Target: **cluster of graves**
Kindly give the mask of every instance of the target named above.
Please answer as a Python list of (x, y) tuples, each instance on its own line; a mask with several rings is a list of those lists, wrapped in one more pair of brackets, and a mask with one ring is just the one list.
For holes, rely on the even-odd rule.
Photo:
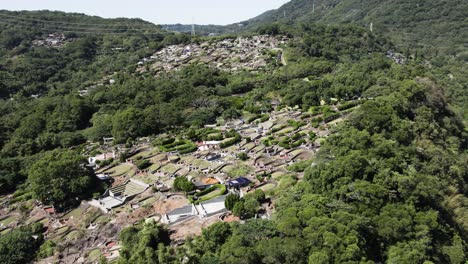
[(68, 38), (62, 33), (52, 33), (42, 38), (31, 41), (34, 46), (42, 46), (51, 48), (54, 47), (54, 48), (61, 47), (70, 42), (74, 40), (70, 38)]
[[(271, 202), (262, 205), (257, 217), (268, 218), (274, 209), (274, 200), (275, 190), (285, 175), (295, 174), (300, 179), (302, 175), (287, 169), (298, 162), (312, 160), (323, 142), (333, 131), (333, 126), (342, 120), (348, 111), (339, 111), (339, 107), (331, 106), (336, 113), (333, 120), (325, 119), (320, 111), (313, 113), (306, 113), (294, 108), (286, 108), (261, 115), (245, 116), (236, 120), (225, 121), (204, 127), (218, 140), (208, 140), (191, 142), (187, 139), (178, 139), (177, 148), (166, 150), (152, 143), (155, 138), (143, 138), (136, 141), (133, 147), (127, 148), (122, 145), (114, 145), (111, 138), (106, 138), (104, 144), (90, 144), (84, 152), (88, 157), (89, 166), (93, 167), (98, 178), (103, 181), (109, 182), (110, 186), (100, 197), (82, 202), (79, 207), (67, 212), (57, 213), (53, 207), (43, 205), (32, 199), (22, 203), (33, 210), (29, 212), (21, 212), (21, 206), (11, 207), (12, 196), (0, 197), (0, 234), (5, 234), (20, 224), (40, 222), (46, 227), (45, 237), (64, 247), (63, 251), (44, 262), (76, 263), (97, 261), (103, 255), (110, 261), (119, 257), (118, 234), (122, 228), (137, 223), (143, 219), (160, 222), (168, 225), (175, 235), (174, 239), (179, 241), (188, 236), (200, 234), (202, 228), (218, 221), (238, 221), (240, 219), (231, 217), (223, 202), (229, 193), (237, 193), (241, 196), (258, 189), (263, 190)], [(174, 181), (181, 176), (194, 183), (195, 190), (187, 193), (174, 190)], [(176, 149), (183, 149), (181, 143), (195, 146), (195, 151), (183, 154)], [(148, 167), (139, 169), (137, 165), (147, 160)], [(239, 140), (232, 141), (233, 130), (240, 136)], [(120, 157), (123, 153), (129, 153), (123, 161)], [(244, 153), (245, 158), (240, 158), (240, 153)]]
[(403, 54), (395, 52), (391, 50), (390, 50), (386, 52), (386, 57), (391, 59), (397, 64), (406, 64), (407, 60), (407, 59)]
[[(241, 140), (229, 146), (222, 147), (224, 142), (232, 139), (228, 139), (194, 142), (197, 147), (195, 152), (181, 154), (177, 151), (163, 151), (147, 143), (140, 145), (131, 157), (127, 158), (125, 162), (101, 168), (97, 168), (96, 173), (101, 179), (106, 180), (110, 178), (114, 180), (113, 186), (100, 197), (89, 203), (99, 208), (106, 213), (111, 212), (133, 198), (147, 192), (154, 191), (171, 195), (174, 188), (174, 180), (179, 177), (185, 177), (196, 186), (197, 191), (202, 191), (216, 185), (227, 185), (228, 191), (220, 194), (211, 201), (194, 205), (188, 201), (180, 206), (161, 214), (161, 221), (170, 224), (190, 216), (197, 216), (201, 218), (226, 211), (224, 207), (224, 198), (227, 193), (236, 191), (242, 194), (265, 186), (268, 191), (278, 184), (277, 180), (283, 175), (290, 173), (286, 168), (297, 162), (310, 160), (320, 148), (321, 141), (330, 134), (329, 124), (324, 122), (317, 128), (311, 121), (315, 118), (310, 116), (304, 117), (303, 113), (297, 109), (289, 108), (272, 112), (266, 116), (252, 117), (250, 121), (243, 119), (233, 120), (220, 125), (206, 125), (214, 134), (218, 133), (222, 135), (233, 130), (241, 136)], [(239, 188), (229, 188), (232, 182), (241, 179), (246, 179), (248, 184), (241, 184)], [(135, 164), (142, 160), (147, 160), (150, 165), (144, 169), (138, 169)], [(234, 172), (240, 167), (246, 168), (244, 174), (236, 176)], [(248, 157), (243, 161), (239, 157), (239, 153), (244, 153)], [(216, 208), (207, 205), (217, 204)]]
[(225, 71), (252, 70), (258, 70), (266, 67), (269, 60), (280, 60), (282, 51), (281, 47), (286, 43), (287, 38), (264, 35), (259, 36), (247, 37), (238, 37), (234, 39), (215, 40), (211, 40), (198, 44), (194, 43), (187, 45), (175, 45), (169, 46), (157, 52), (151, 56), (144, 58), (138, 62), (139, 67), (138, 72), (144, 72), (148, 70), (157, 73), (177, 70), (182, 67), (191, 63), (204, 63), (218, 68)]

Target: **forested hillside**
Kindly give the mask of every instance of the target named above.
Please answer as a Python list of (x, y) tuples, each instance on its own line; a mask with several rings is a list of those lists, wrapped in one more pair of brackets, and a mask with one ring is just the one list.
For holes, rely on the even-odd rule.
[(444, 82), (443, 88), (448, 98), (463, 116), (466, 121), (468, 117), (468, 101), (466, 90), (467, 55), (466, 42), (468, 38), (468, 3), (462, 0), (450, 1), (364, 1), (346, 0), (342, 1), (330, 0), (292, 0), (276, 10), (269, 11), (253, 19), (243, 22), (247, 29), (256, 28), (275, 23), (293, 24), (302, 21), (312, 21), (323, 24), (354, 24), (370, 29), (377, 35), (388, 39), (394, 46), (395, 50), (407, 57), (425, 64), (439, 80)]
[[(19, 211), (19, 227), (0, 237), (0, 263), (23, 263), (68, 253), (67, 246), (80, 239), (87, 233), (71, 232), (54, 241), (43, 237), (42, 219), (26, 219), (38, 204), (52, 205), (58, 213), (75, 208), (82, 201), (101, 194), (104, 183), (97, 183), (93, 173), (83, 165), (86, 147), (97, 145), (106, 137), (114, 137), (114, 144), (130, 148), (142, 137), (149, 137), (160, 148), (172, 152), (187, 142), (201, 141), (204, 125), (247, 117), (267, 120), (274, 109), (293, 108), (303, 111), (301, 118), (321, 116), (310, 125), (330, 130), (330, 137), (322, 137), (320, 151), (306, 162), (292, 164), (281, 178), (277, 187), (265, 195), (263, 191), (233, 198), (235, 203), (228, 207), (244, 221), (220, 222), (203, 229), (202, 235), (179, 241), (171, 240), (167, 227), (148, 219), (138, 219), (120, 232), (119, 241), (111, 241), (110, 245), (121, 244), (119, 263), (441, 263), (463, 264), (467, 261), (468, 243), (468, 133), (458, 109), (453, 108), (447, 95), (463, 103), (466, 98), (466, 71), (453, 65), (464, 65), (464, 1), (440, 5), (435, 1), (409, 2), (392, 1), (385, 5), (378, 1), (303, 1), (295, 0), (276, 11), (270, 12), (250, 21), (250, 35), (266, 34), (285, 40), (280, 48), (265, 53), (266, 66), (260, 69), (227, 71), (199, 60), (187, 60), (176, 65), (178, 70), (157, 71), (143, 60), (162, 50), (169, 51), (177, 44), (188, 44), (180, 56), (192, 51), (189, 43), (212, 43), (224, 45), (236, 35), (205, 38), (167, 32), (145, 21), (121, 19), (113, 20), (56, 12), (0, 12), (0, 184), (1, 212)], [(428, 66), (428, 57), (409, 52), (403, 63), (388, 54), (402, 43), (412, 47), (408, 42), (417, 42), (414, 50), (424, 51), (424, 45), (440, 44), (440, 51), (457, 57), (433, 57)], [(104, 232), (115, 234), (115, 220), (95, 217), (75, 225), (90, 231), (95, 223), (107, 228)], [(274, 211), (269, 219), (253, 219), (259, 209), (259, 200), (269, 199)], [(426, 25), (442, 20), (434, 27), (448, 42), (453, 51), (446, 50)], [(186, 178), (178, 177), (176, 190), (187, 195), (194, 187)], [(334, 109), (343, 111), (340, 122), (332, 124), (321, 122), (330, 117), (338, 117)], [(241, 138), (236, 132), (228, 131), (226, 144)], [(136, 158), (136, 167), (147, 169), (141, 158)], [(417, 9), (428, 14), (416, 22)], [(128, 165), (127, 156), (122, 155), (120, 161)], [(1, 217), (1, 228), (10, 219)], [(381, 31), (389, 31), (388, 38), (381, 37)], [(371, 21), (375, 25), (372, 33), (367, 26)], [(354, 21), (364, 26), (346, 25)], [(81, 212), (66, 219), (79, 218)], [(338, 20), (344, 23), (322, 24)], [(430, 16), (435, 8), (441, 12)]]
[[(203, 236), (195, 239), (182, 248), (179, 257), (172, 257), (159, 246), (160, 263), (179, 262), (182, 256), (189, 256), (190, 263), (432, 263), (463, 263), (466, 259), (466, 190), (467, 170), (466, 135), (460, 122), (443, 102), (439, 89), (428, 79), (411, 79), (412, 75), (405, 72), (403, 80), (389, 82), (380, 97), (365, 104), (353, 114), (349, 122), (339, 128), (339, 133), (331, 138), (315, 162), (314, 167), (306, 169), (304, 182), (292, 181), (287, 189), (282, 190), (277, 205), (277, 215), (273, 221), (251, 220), (244, 224), (217, 224), (204, 231)], [(124, 260), (142, 260), (151, 257), (133, 254), (131, 258), (124, 255)], [(403, 77), (402, 73), (389, 70), (387, 75), (390, 79)], [(132, 246), (123, 238), (125, 248)], [(151, 244), (145, 244), (146, 249), (152, 248)], [(141, 247), (135, 252), (144, 252)]]
[(412, 49), (418, 48), (425, 53), (432, 53), (441, 52), (446, 54), (462, 56), (461, 61), (466, 59), (466, 49), (464, 45), (468, 36), (468, 24), (467, 17), (468, 3), (462, 0), (438, 1), (425, 0), (421, 1), (414, 0), (410, 1), (368, 1), (346, 0), (342, 1), (334, 0), (293, 0), (280, 8), (266, 13), (247, 21), (249, 26), (255, 26), (277, 22), (287, 23), (301, 21), (311, 21), (329, 24), (335, 24), (340, 23), (344, 24), (351, 23), (369, 28), (372, 22), (374, 33), (389, 37), (395, 44)]
[[(372, 98), (352, 113), (350, 117), (327, 142), (312, 165), (305, 169), (305, 177), (302, 181), (292, 176), (275, 193), (278, 197), (275, 217), (271, 220), (248, 220), (243, 224), (218, 223), (204, 230), (202, 236), (194, 238), (175, 250), (168, 246), (163, 227), (145, 224), (125, 230), (120, 237), (123, 247), (121, 263), (152, 261), (162, 263), (309, 263), (464, 263), (466, 259), (467, 210), (467, 133), (462, 121), (447, 103), (440, 86), (420, 64), (397, 65), (375, 53), (367, 55), (352, 47), (364, 47), (357, 37), (365, 31), (339, 27), (317, 29), (303, 25), (287, 32), (303, 35), (303, 41), (291, 47), (289, 55), (291, 59), (287, 69), (279, 70), (275, 75), (279, 80), (287, 72), (299, 78), (278, 86), (271, 83), (258, 91), (257, 96), (277, 90), (285, 103), (307, 106), (317, 95), (342, 96), (357, 94)], [(132, 239), (142, 239), (155, 242), (135, 246)], [(378, 51), (384, 44), (374, 46), (369, 42), (365, 42), (370, 51)], [(314, 80), (309, 82), (302, 80), (305, 75)]]
[[(0, 167), (2, 172), (0, 182), (0, 193), (9, 190), (19, 182), (24, 180), (27, 168), (26, 163), (34, 154), (59, 147), (71, 147), (87, 141), (82, 131), (91, 126), (93, 114), (100, 109), (89, 97), (78, 96), (80, 90), (108, 85), (112, 78), (118, 79), (118, 75), (131, 75), (140, 59), (167, 45), (183, 43), (189, 41), (189, 36), (164, 32), (158, 26), (139, 20), (118, 19), (110, 20), (77, 14), (67, 14), (59, 12), (16, 12), (0, 11), (0, 18), (0, 77), (0, 108), (2, 114), (0, 118), (0, 137), (1, 155), (8, 158), (2, 158)], [(126, 102), (132, 98), (125, 97)], [(90, 137), (95, 138), (91, 132)]]
[(180, 43), (187, 40), (187, 36), (175, 35), (163, 31), (157, 26), (141, 20), (119, 19), (105, 19), (77, 14), (67, 14), (59, 12), (48, 12), (44, 11), (30, 12), (16, 12), (0, 11), (1, 49), (0, 54), (2, 61), (0, 67), (0, 97), (5, 98), (17, 93), (27, 96), (44, 94), (53, 89), (58, 93), (86, 87), (100, 80), (104, 77), (135, 63), (140, 58), (148, 54), (149, 49), (157, 49), (165, 45)]
[[(203, 231), (203, 235), (187, 242), (176, 249), (169, 247), (163, 227), (145, 224), (127, 229), (122, 234), (123, 255), (120, 263), (152, 261), (163, 263), (274, 263), (463, 263), (466, 259), (466, 193), (468, 172), (467, 135), (461, 120), (450, 108), (439, 86), (422, 67), (416, 64), (403, 66), (394, 64), (376, 54), (366, 55), (353, 48), (363, 46), (355, 37), (364, 32), (335, 27), (321, 30), (303, 25), (287, 32), (302, 32), (304, 39), (290, 50), (290, 69), (275, 73), (280, 79), (283, 72), (297, 72), (299, 78), (277, 88), (286, 104), (306, 104), (317, 95), (343, 96), (347, 94), (358, 94), (373, 98), (352, 113), (348, 121), (337, 128), (337, 133), (329, 139), (312, 166), (305, 169), (305, 179), (300, 181), (292, 175), (277, 192), (277, 211), (273, 220), (249, 220), (244, 224), (218, 223)], [(132, 241), (135, 237), (158, 242), (136, 246)], [(325, 66), (303, 75), (300, 69), (307, 69), (306, 64)], [(320, 77), (309, 83), (300, 80), (306, 75)], [(342, 43), (330, 49), (323, 49), (336, 41)], [(328, 71), (326, 61), (332, 62)]]

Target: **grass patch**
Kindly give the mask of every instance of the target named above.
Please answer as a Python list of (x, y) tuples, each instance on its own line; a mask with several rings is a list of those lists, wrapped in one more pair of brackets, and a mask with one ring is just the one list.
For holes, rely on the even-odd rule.
[(30, 200), (33, 196), (32, 192), (22, 191), (21, 190), (19, 194), (18, 191), (13, 194), (13, 198), (10, 201), (10, 203), (14, 203), (19, 202)]
[(277, 172), (272, 173), (272, 178), (276, 180), (281, 179), (279, 178), (283, 176), (286, 175), (285, 173), (281, 171), (277, 171)]
[(148, 157), (152, 155), (153, 154), (152, 151), (148, 150), (149, 151), (142, 151), (128, 158), (133, 159), (143, 159)]
[(106, 216), (100, 216), (94, 220), (93, 224), (104, 224), (110, 221), (110, 218)]
[(135, 176), (132, 178), (143, 182), (147, 184), (151, 184), (155, 183), (158, 178), (157, 176), (150, 174), (140, 174)]
[(0, 235), (5, 235), (11, 231), (13, 229), (10, 228), (8, 228), (0, 232)]
[(159, 198), (160, 197), (151, 197), (147, 199), (146, 199), (140, 203), (144, 206), (147, 205), (150, 205), (156, 202)]
[(66, 239), (71, 240), (78, 240), (81, 236), (80, 232), (76, 230), (72, 231), (68, 234), (66, 235)]
[(157, 163), (153, 163), (148, 169), (150, 171), (154, 171), (160, 169), (161, 165), (162, 164)]
[(74, 210), (65, 215), (64, 218), (68, 218), (79, 219), (82, 215), (83, 217), (84, 210), (82, 208), (78, 208)]
[(247, 176), (245, 175), (249, 174), (252, 170), (252, 168), (251, 167), (244, 164), (240, 164), (240, 165), (234, 167), (230, 170), (227, 173), (228, 176), (234, 178)]
[(152, 160), (153, 163), (160, 162), (166, 159), (167, 159), (167, 154), (163, 153), (164, 154), (160, 154), (153, 157)]
[(45, 225), (51, 221), (47, 218), (45, 218), (41, 220), (38, 222), (42, 224)]
[(269, 183), (259, 188), (265, 192), (272, 190), (276, 187), (276, 185), (272, 183)]
[(7, 217), (4, 219), (0, 221), (0, 226), (4, 226), (3, 227), (7, 226), (17, 220), (18, 220), (18, 217), (10, 216), (8, 217)]
[[(176, 140), (172, 142), (168, 141), (169, 142), (161, 142), (164, 143), (158, 146), (161, 151), (168, 152), (176, 151), (180, 153), (181, 154), (185, 154), (196, 151), (198, 149), (197, 145), (192, 142), (189, 140)], [(168, 144), (163, 144), (166, 143)]]
[(226, 194), (227, 190), (226, 186), (223, 184), (217, 184), (205, 190), (200, 192), (193, 196), (189, 196), (188, 199), (191, 203), (198, 204), (205, 201), (210, 200), (221, 195), (222, 195)]
[(109, 169), (110, 170), (108, 170), (104, 172), (110, 174), (110, 176), (115, 177), (123, 175), (131, 171), (132, 167), (131, 165), (127, 164), (121, 164), (117, 166)]
[(211, 164), (211, 163), (205, 160), (200, 159), (196, 159), (192, 161), (191, 165), (196, 166), (202, 168), (209, 168)]
[(69, 232), (70, 227), (66, 226), (62, 227), (58, 229), (57, 229), (55, 233), (58, 235), (62, 235), (66, 233), (68, 230)]
[(89, 251), (87, 255), (88, 255), (88, 260), (90, 260), (92, 262), (99, 260), (102, 255), (101, 250), (99, 249), (94, 249), (90, 251)]
[(161, 171), (167, 173), (173, 173), (178, 169), (175, 165), (171, 164), (168, 164), (166, 165), (162, 167), (161, 166)]

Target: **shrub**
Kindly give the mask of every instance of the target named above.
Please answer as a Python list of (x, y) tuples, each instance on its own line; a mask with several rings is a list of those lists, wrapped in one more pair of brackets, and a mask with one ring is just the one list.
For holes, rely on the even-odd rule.
[(51, 240), (46, 240), (45, 243), (40, 246), (39, 251), (37, 255), (38, 258), (41, 259), (47, 258), (53, 255), (56, 247), (56, 244)]
[(342, 115), (339, 113), (328, 113), (324, 115), (324, 120), (325, 122), (329, 122), (336, 119), (340, 117)]
[(189, 192), (195, 190), (195, 185), (185, 177), (177, 177), (174, 182), (174, 189), (177, 191)]
[(236, 204), (236, 203), (240, 201), (240, 196), (237, 194), (230, 194), (226, 196), (225, 202), (225, 206), (228, 210), (232, 211)]
[(237, 132), (233, 139), (231, 139), (221, 143), (220, 146), (222, 148), (230, 147), (231, 146), (241, 141), (242, 138)]
[(186, 154), (194, 152), (199, 148), (195, 145), (191, 146), (190, 147), (179, 151), (179, 154)]
[(220, 132), (219, 134), (211, 135), (207, 137), (207, 140), (211, 141), (216, 140), (222, 140), (223, 138), (223, 136)]
[(265, 114), (261, 116), (260, 121), (261, 122), (265, 122), (270, 119), (270, 115), (269, 114)]
[(261, 115), (259, 114), (252, 116), (247, 119), (247, 123), (250, 123), (257, 119), (261, 117)]
[(238, 217), (242, 217), (243, 214), (244, 216), (245, 211), (244, 204), (244, 200), (239, 200), (234, 206), (232, 210), (233, 215), (237, 216)]
[(314, 141), (316, 138), (316, 134), (315, 133), (311, 131), (310, 133), (309, 131), (308, 137), (309, 135), (309, 140), (312, 141)]
[(302, 140), (299, 140), (291, 144), (290, 143), (291, 148), (295, 148), (298, 147), (306, 142), (304, 139), (300, 139)]
[[(221, 184), (216, 184), (218, 185), (214, 185), (196, 194), (193, 198), (189, 198), (190, 202), (195, 203), (193, 204), (198, 204), (201, 202), (209, 200), (214, 198), (220, 195), (224, 195), (227, 191), (227, 189), (225, 185)], [(210, 193), (216, 190), (217, 189), (219, 189), (219, 192), (211, 194)], [(210, 194), (211, 195), (206, 195), (209, 194)]]
[(121, 153), (119, 159), (120, 162), (125, 162), (125, 161), (129, 156), (129, 152), (127, 151), (125, 151)]
[(254, 197), (258, 202), (263, 203), (261, 202), (265, 201), (266, 197), (264, 191), (260, 189), (257, 189), (253, 194)]
[(175, 142), (176, 139), (174, 138), (167, 138), (169, 139), (164, 139), (162, 140), (160, 145), (167, 145), (172, 143)]
[(304, 172), (307, 167), (311, 167), (310, 166), (312, 162), (310, 161), (301, 161), (287, 167), (288, 172), (289, 171), (296, 172)]
[(281, 143), (280, 141), (278, 145), (281, 147), (285, 148), (286, 149), (290, 149), (291, 148), (289, 144), (287, 142), (283, 141)]
[(249, 157), (245, 152), (241, 152), (237, 154), (237, 158), (243, 161), (248, 160), (249, 158)]
[(349, 109), (354, 107), (362, 103), (359, 101), (349, 101), (351, 102), (346, 102), (337, 106), (337, 109), (341, 111)]
[(138, 169), (142, 170), (148, 168), (151, 164), (152, 163), (148, 160), (139, 160), (134, 164), (136, 165)]

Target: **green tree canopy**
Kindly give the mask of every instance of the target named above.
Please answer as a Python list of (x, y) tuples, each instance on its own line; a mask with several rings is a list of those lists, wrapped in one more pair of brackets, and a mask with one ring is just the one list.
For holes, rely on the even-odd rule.
[(63, 206), (75, 200), (75, 198), (84, 197), (96, 188), (92, 172), (85, 166), (86, 160), (84, 157), (71, 150), (55, 150), (45, 154), (45, 155), (30, 167), (28, 175), (28, 182), (35, 198), (45, 203), (52, 204), (59, 206)]
[(183, 176), (179, 177), (177, 177), (174, 182), (174, 186), (175, 190), (179, 191), (188, 192), (195, 190), (195, 185), (185, 177)]
[(34, 233), (31, 227), (21, 227), (16, 229), (6, 234), (0, 236), (0, 263), (9, 264), (19, 264), (28, 263), (32, 261), (35, 257), (35, 253), (39, 246), (42, 238), (34, 239), (33, 237)]
[(157, 224), (153, 221), (146, 223), (140, 223), (139, 225), (130, 227), (123, 229), (119, 236), (122, 247), (121, 251), (121, 256), (118, 263), (167, 263), (168, 259), (171, 257), (164, 246), (167, 246), (169, 242), (169, 232), (163, 227)]

